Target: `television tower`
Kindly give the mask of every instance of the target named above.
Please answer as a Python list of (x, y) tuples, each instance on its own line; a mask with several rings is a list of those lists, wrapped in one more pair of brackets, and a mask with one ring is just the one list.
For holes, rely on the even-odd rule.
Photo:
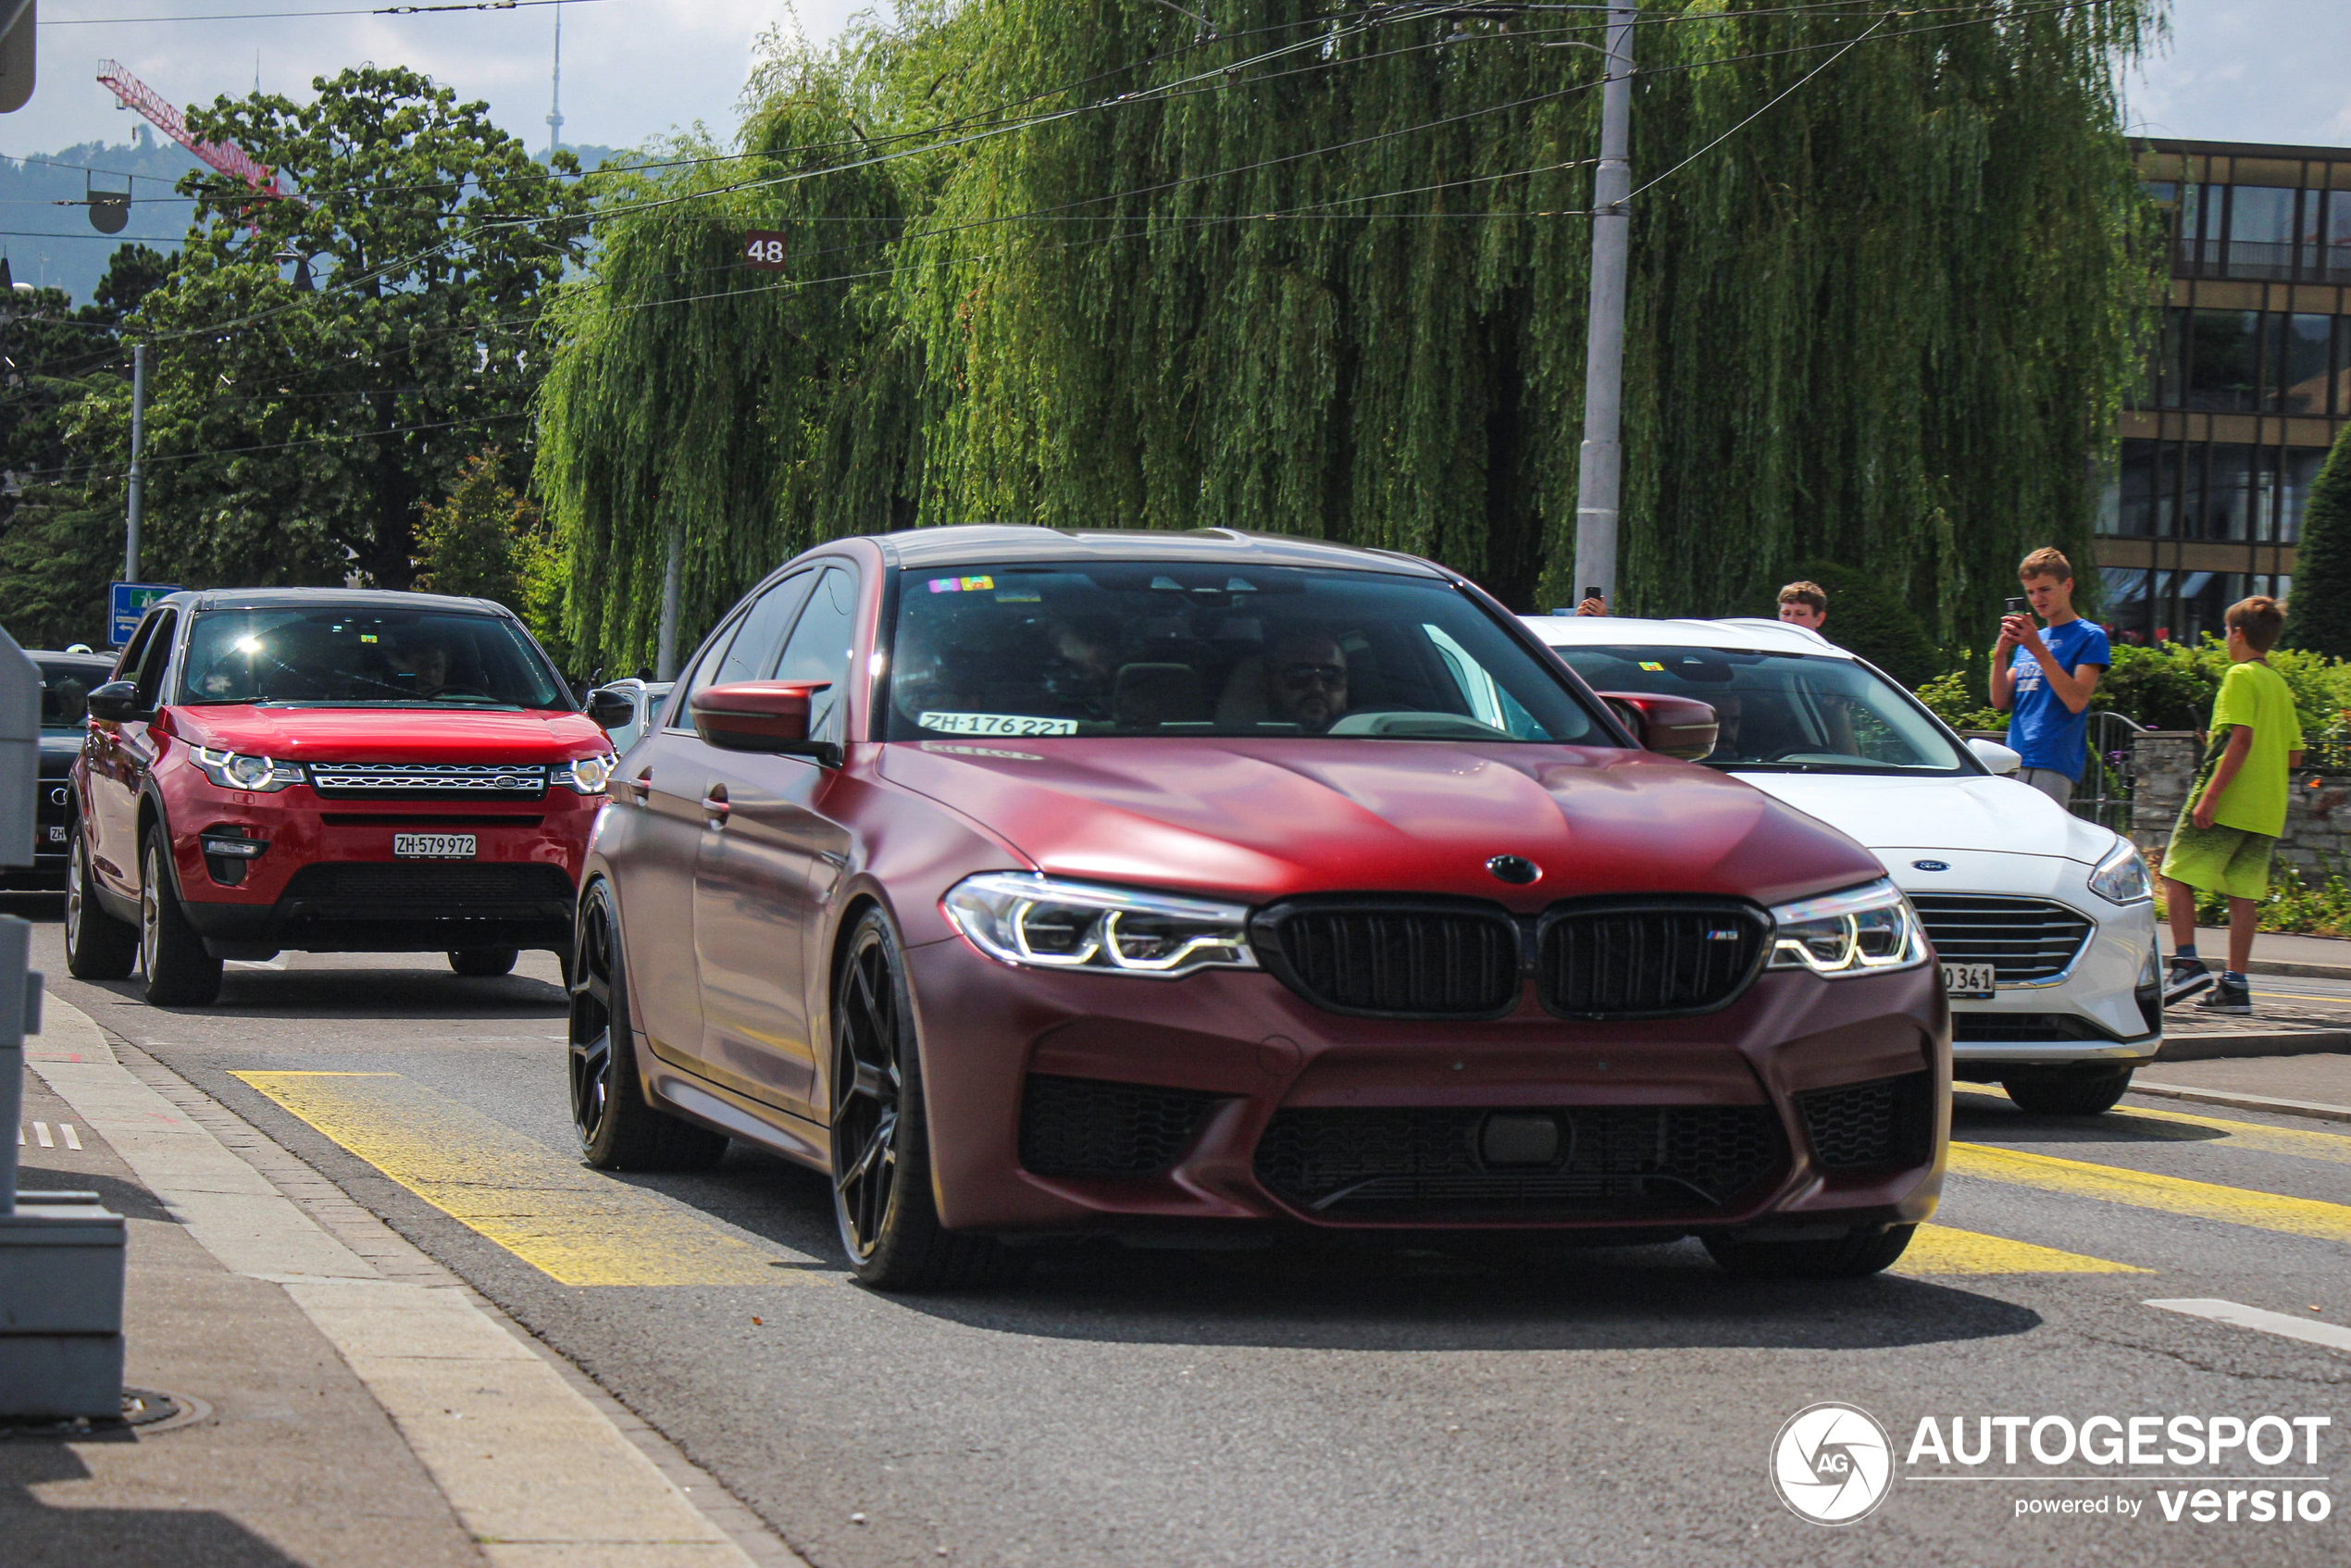
[(554, 39), (553, 81), (550, 114), (546, 118), (550, 130), (550, 159), (560, 145), (561, 130), (565, 121), (560, 110), (561, 40), (561, 15), (562, 0), (554, 0)]

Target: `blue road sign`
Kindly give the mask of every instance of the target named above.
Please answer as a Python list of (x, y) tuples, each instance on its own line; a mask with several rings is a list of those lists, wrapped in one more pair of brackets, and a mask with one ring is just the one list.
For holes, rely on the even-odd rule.
[(163, 597), (180, 591), (177, 585), (142, 584), (118, 581), (110, 584), (109, 609), (109, 644), (117, 649), (127, 643), (149, 607)]

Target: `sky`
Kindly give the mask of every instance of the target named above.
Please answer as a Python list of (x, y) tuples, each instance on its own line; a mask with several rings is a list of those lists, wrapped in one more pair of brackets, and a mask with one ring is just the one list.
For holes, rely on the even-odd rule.
[[(20, 156), (81, 143), (128, 141), (130, 117), (93, 79), (96, 60), (114, 56), (176, 104), (252, 90), (257, 49), (262, 87), (301, 98), (311, 77), (362, 61), (406, 64), (455, 89), (462, 99), (487, 99), (496, 120), (540, 149), (545, 143), (555, 6), (534, 3), (487, 14), (296, 16), (195, 22), (152, 19), (193, 15), (349, 9), (387, 0), (40, 0), (40, 84), (31, 105), (0, 119), (0, 154)], [(2149, 135), (2351, 146), (2351, 0), (2175, 0), (2171, 44), (2127, 83), (2132, 130)], [(725, 133), (763, 29), (794, 21), (812, 38), (828, 38), (867, 0), (568, 0), (563, 9), (566, 141), (628, 147), (700, 120)]]

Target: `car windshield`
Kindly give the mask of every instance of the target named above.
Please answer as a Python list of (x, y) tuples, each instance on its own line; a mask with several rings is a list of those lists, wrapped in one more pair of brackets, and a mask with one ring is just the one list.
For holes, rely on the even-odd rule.
[(1319, 736), (1424, 740), (1559, 741), (1616, 744), (1563, 680), (1454, 588), (1436, 579), (1359, 571), (1151, 563), (1092, 563), (908, 570), (901, 579), (889, 685), (889, 740), (1078, 735)]
[(87, 720), (86, 699), (90, 690), (110, 678), (110, 669), (103, 665), (59, 661), (37, 661), (43, 683), (40, 725), (43, 729), (80, 730)]
[(343, 605), (220, 611), (197, 615), (191, 630), (178, 701), (196, 704), (267, 703), (291, 705), (568, 709), (573, 699), (516, 624), (489, 615)]
[(1962, 774), (1976, 770), (1916, 701), (1863, 665), (1838, 657), (1673, 646), (1562, 646), (1557, 651), (1598, 691), (1662, 693), (1697, 699), (1715, 707), (1719, 725), (1717, 748), (1703, 760), (1711, 766), (1738, 770), (1822, 771), (1912, 776)]

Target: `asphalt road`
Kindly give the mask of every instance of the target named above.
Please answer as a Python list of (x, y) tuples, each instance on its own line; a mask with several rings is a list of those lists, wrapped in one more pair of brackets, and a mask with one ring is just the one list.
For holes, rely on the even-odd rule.
[[(1692, 1245), (1497, 1258), (1373, 1250), (1218, 1253), (1092, 1249), (1051, 1256), (1019, 1285), (941, 1299), (887, 1299), (847, 1282), (822, 1179), (739, 1149), (710, 1176), (610, 1179), (572, 1159), (563, 1083), (563, 1001), (547, 954), (503, 980), (459, 979), (436, 957), (306, 957), (233, 967), (217, 1006), (169, 1011), (65, 977), (55, 900), (19, 899), (53, 990), (264, 1129), (548, 1339), (747, 1500), (815, 1564), (1249, 1565), (1758, 1563), (2341, 1564), (2351, 1551), (2351, 1351), (2145, 1303), (2218, 1299), (2312, 1325), (2351, 1325), (2351, 1127), (2147, 1100), (2088, 1125), (2024, 1116), (1996, 1094), (1963, 1093), (1942, 1222), (1890, 1276), (1832, 1286), (1732, 1281)], [(1860, 1407), (1890, 1433), (1892, 1484), (1868, 1518), (1826, 1529), (1784, 1507), (1770, 1475), (1779, 1431), (1799, 1410), (1830, 1400)], [(2095, 1417), (2311, 1418), (2315, 1457), (2119, 1463), (2036, 1461), (2030, 1439)], [(1968, 1464), (1913, 1451), (1921, 1424), (2025, 1416), (2021, 1452)], [(2324, 1520), (2255, 1521), (2279, 1490)], [(1867, 1453), (1809, 1452), (1868, 1471)]]

